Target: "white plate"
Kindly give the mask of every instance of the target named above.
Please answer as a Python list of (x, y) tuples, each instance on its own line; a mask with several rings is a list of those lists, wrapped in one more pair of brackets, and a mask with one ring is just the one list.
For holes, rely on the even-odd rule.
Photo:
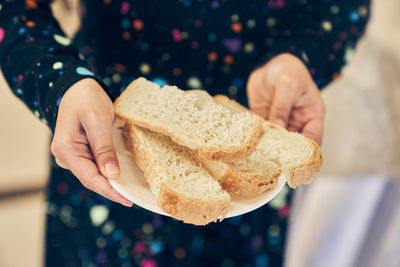
[[(113, 134), (114, 142), (120, 166), (121, 173), (119, 178), (115, 180), (110, 179), (109, 181), (112, 187), (122, 195), (137, 205), (143, 208), (156, 213), (168, 216), (171, 216), (159, 208), (156, 203), (156, 200), (149, 187), (144, 177), (143, 173), (137, 165), (134, 159), (132, 158), (123, 141), (121, 131), (119, 128), (122, 122), (116, 121), (113, 126)], [(263, 194), (257, 197), (249, 199), (232, 199), (226, 218), (237, 216), (250, 212), (262, 206), (274, 198), (282, 189), (286, 183), (286, 179), (285, 175), (281, 175), (276, 188), (272, 191)]]

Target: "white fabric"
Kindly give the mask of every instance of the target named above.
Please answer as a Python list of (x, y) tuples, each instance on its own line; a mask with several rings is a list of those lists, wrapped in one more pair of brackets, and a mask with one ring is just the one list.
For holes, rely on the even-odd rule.
[[(325, 177), (319, 177), (310, 185), (299, 188), (295, 193), (290, 222), (285, 261), (285, 267), (366, 267), (399, 266), (400, 238), (400, 206), (399, 195), (400, 187), (399, 182), (376, 175), (367, 177), (363, 176), (341, 179), (335, 176)], [(375, 232), (378, 236), (371, 238), (367, 237)], [(380, 214), (380, 218), (375, 217)], [(387, 228), (386, 224), (391, 224)], [(368, 259), (366, 263), (363, 259)]]

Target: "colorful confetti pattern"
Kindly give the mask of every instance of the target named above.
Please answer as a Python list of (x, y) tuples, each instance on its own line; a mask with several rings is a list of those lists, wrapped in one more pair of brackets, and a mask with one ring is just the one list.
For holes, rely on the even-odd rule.
[[(48, 0), (0, 0), (0, 64), (6, 79), (15, 94), (45, 123), (54, 131), (58, 106), (65, 91), (80, 79), (90, 77), (98, 81), (112, 99), (116, 98), (133, 79), (143, 76), (161, 85), (174, 84), (186, 89), (207, 88), (211, 94), (225, 94), (246, 105), (246, 80), (252, 70), (279, 53), (291, 53), (299, 57), (309, 69), (317, 85), (321, 87), (339, 76), (341, 68), (350, 58), (355, 44), (362, 33), (368, 18), (369, 2), (364, 0), (291, 0), (261, 0), (245, 1), (223, 0), (173, 0), (167, 1), (87, 0), (81, 2), (82, 28), (74, 39), (67, 39), (51, 14)], [(83, 188), (70, 172), (53, 166), (49, 190), (46, 261), (47, 266), (139, 266), (144, 267), (167, 266), (187, 266), (256, 267), (281, 266), (289, 207), (290, 192), (287, 188), (269, 204), (251, 213), (204, 227), (195, 227), (147, 211), (135, 206), (129, 209), (113, 203)]]

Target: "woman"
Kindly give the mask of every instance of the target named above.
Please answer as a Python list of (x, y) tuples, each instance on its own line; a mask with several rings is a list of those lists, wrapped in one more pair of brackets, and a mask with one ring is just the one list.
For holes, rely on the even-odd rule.
[(144, 76), (162, 85), (166, 83), (189, 89), (201, 88), (210, 89), (210, 94), (227, 94), (246, 106), (248, 96), (250, 108), (259, 115), (291, 130), (299, 132), (321, 143), (324, 109), (317, 86), (322, 87), (337, 76), (344, 61), (345, 50), (354, 45), (361, 34), (367, 19), (367, 1), (277, 0), (244, 2), (220, 0), (209, 1), (130, 1), (126, 0), (82, 1), (82, 27), (73, 40), (66, 38), (52, 15), (48, 0), (9, 0), (1, 1), (0, 20), (0, 53), (2, 70), (13, 92), (25, 102), (32, 111), (54, 131), (51, 149), (57, 163), (63, 169), (53, 166), (49, 189), (48, 224), (46, 262), (48, 266), (208, 266), (281, 266), (286, 224), (289, 208), (287, 204), (288, 190), (273, 202), (249, 214), (202, 227), (187, 225), (169, 218), (157, 215), (137, 207), (127, 208), (115, 203), (130, 207), (132, 203), (110, 187), (107, 179), (118, 179), (119, 169), (111, 136), (111, 126), (114, 116), (112, 102), (131, 81), (139, 76)]

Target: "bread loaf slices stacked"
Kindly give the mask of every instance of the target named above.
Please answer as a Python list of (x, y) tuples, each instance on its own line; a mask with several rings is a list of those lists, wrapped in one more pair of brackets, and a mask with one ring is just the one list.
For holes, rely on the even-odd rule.
[(200, 225), (223, 219), (227, 213), (231, 196), (252, 197), (271, 190), (276, 186), (278, 178), (284, 172), (290, 176), (289, 186), (295, 187), (299, 184), (309, 182), (313, 173), (319, 170), (321, 159), (318, 145), (303, 136), (288, 132), (263, 120), (235, 102), (223, 96), (212, 97), (203, 90), (183, 91), (173, 86), (161, 87), (143, 78), (139, 78), (128, 86), (115, 103), (116, 116), (125, 122), (123, 133), (125, 141), (141, 169), (142, 169), (159, 206), (174, 217), (188, 223)]
[(227, 163), (251, 153), (263, 135), (262, 119), (250, 113), (234, 113), (222, 106), (215, 103), (211, 97), (204, 97), (195, 93), (185, 92), (173, 86), (165, 86), (161, 88), (156, 84), (148, 81), (142, 77), (131, 83), (116, 101), (114, 105), (117, 117), (125, 122), (123, 133), (126, 142), (138, 164), (143, 171), (153, 193), (156, 197), (157, 203), (162, 209), (176, 218), (192, 224), (202, 225), (225, 218), (230, 201), (230, 196), (200, 163), (194, 155), (199, 155), (208, 159), (217, 159)]

